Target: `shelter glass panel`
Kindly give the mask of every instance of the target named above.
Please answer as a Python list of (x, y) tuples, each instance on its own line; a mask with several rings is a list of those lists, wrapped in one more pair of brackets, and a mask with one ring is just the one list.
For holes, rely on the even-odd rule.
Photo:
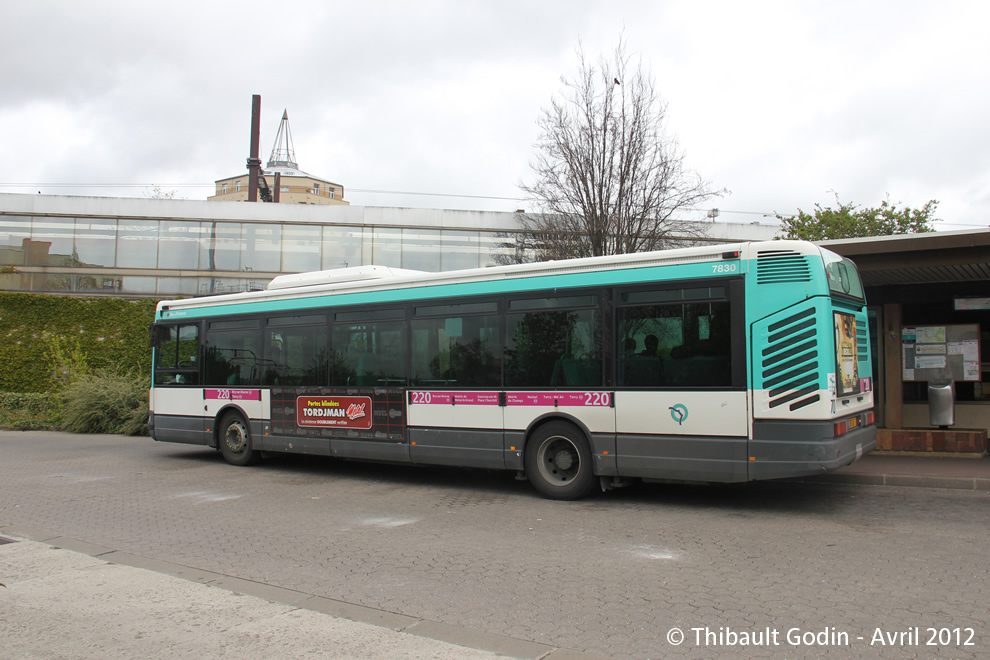
[(0, 216), (0, 264), (7, 265), (25, 265), (25, 251), (27, 247), (24, 241), (29, 241), (31, 236), (31, 216)]
[(254, 279), (230, 278), (200, 278), (200, 293), (204, 295), (241, 292), (263, 290), (266, 283), (264, 280)]
[(46, 274), (32, 274), (28, 276), (30, 283), (30, 290), (37, 291), (70, 292), (75, 290), (75, 278), (70, 275)]
[(241, 256), (244, 240), (240, 223), (218, 222), (204, 223), (204, 239), (200, 244), (200, 257), (199, 262), (202, 269), (214, 271), (238, 271), (241, 267)]
[(200, 293), (199, 282), (199, 278), (179, 277), (159, 277), (157, 290), (159, 294), (172, 295), (195, 295)]
[(317, 225), (292, 225), (288, 224), (282, 226), (282, 272), (304, 272), (317, 271), (321, 269), (321, 240), (322, 228)]
[(71, 290), (85, 292), (89, 291), (93, 292), (106, 293), (115, 291), (115, 287), (117, 280), (111, 276), (95, 275), (81, 275), (75, 274), (70, 276), (72, 281), (72, 285)]
[(340, 226), (336, 227), (324, 226), (322, 242), (323, 248), (321, 269), (327, 270), (362, 265), (362, 228), (356, 227)]
[(244, 223), (245, 246), (242, 261), (243, 270), (269, 272), (279, 272), (281, 268), (281, 226), (276, 224), (262, 224)]
[(199, 269), (200, 241), (202, 227), (199, 222), (189, 221), (162, 221), (160, 231), (159, 254), (159, 268), (188, 269)]
[(440, 245), (441, 271), (447, 271), (474, 268), (483, 265), (481, 260), (479, 231), (442, 230), (441, 235)]
[(441, 268), (441, 252), (439, 248), (441, 241), (441, 234), (440, 230), (418, 229), (402, 229), (402, 268), (432, 272), (439, 272)]
[(159, 221), (127, 218), (122, 218), (118, 221), (117, 244), (116, 250), (117, 256), (117, 266), (121, 268), (157, 268), (159, 233)]
[(493, 262), (497, 264), (526, 263), (535, 261), (535, 255), (531, 249), (527, 248), (523, 237), (519, 234), (508, 232), (480, 232), (481, 250), (482, 263)]
[(80, 265), (87, 266), (113, 267), (115, 264), (117, 223), (117, 219), (77, 218), (75, 225), (75, 245)]
[(27, 265), (49, 266), (75, 266), (78, 262), (74, 247), (74, 228), (75, 220), (71, 218), (52, 218), (34, 217), (32, 223), (32, 233), (27, 255), (28, 259)]
[(372, 228), (373, 236), (373, 251), (371, 264), (398, 268), (402, 268), (402, 230), (395, 228), (377, 228)]
[(135, 294), (157, 294), (157, 278), (153, 277), (135, 276), (125, 276), (120, 279), (120, 291), (124, 293)]

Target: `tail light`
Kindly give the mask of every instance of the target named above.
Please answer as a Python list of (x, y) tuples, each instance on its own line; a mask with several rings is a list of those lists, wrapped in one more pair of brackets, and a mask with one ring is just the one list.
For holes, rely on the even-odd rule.
[(834, 423), (834, 435), (837, 437), (843, 435), (849, 431), (858, 427), (872, 425), (875, 421), (875, 414), (872, 410)]

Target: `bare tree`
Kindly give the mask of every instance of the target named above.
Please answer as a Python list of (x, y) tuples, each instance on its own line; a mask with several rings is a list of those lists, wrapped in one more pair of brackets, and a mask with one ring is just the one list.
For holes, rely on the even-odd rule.
[(541, 130), (534, 163), (535, 183), (519, 185), (538, 212), (520, 215), (520, 248), (513, 253), (503, 252), (501, 261), (542, 260), (629, 253), (662, 249), (679, 243), (678, 239), (703, 235), (702, 225), (681, 219), (687, 211), (723, 194), (686, 166), (684, 152), (665, 128), (667, 106), (657, 91), (651, 74), (638, 63), (633, 67), (621, 40), (610, 59), (602, 56), (596, 65), (587, 60), (582, 48), (578, 48), (579, 68), (576, 79), (563, 78), (563, 95), (553, 98), (549, 108), (544, 108), (537, 122)]
[(144, 196), (151, 199), (181, 199), (178, 195), (177, 189), (163, 190), (159, 184), (154, 184), (153, 188), (149, 192), (147, 189), (144, 193)]

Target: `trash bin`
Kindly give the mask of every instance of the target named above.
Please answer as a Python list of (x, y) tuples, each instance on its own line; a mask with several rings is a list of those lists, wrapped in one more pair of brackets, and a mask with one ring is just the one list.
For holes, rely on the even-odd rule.
[(928, 382), (928, 399), (930, 415), (930, 425), (945, 428), (955, 424), (954, 417), (954, 380), (933, 380)]

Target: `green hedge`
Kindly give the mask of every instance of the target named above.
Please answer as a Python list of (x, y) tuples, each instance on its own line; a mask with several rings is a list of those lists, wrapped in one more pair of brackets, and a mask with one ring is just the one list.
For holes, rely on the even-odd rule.
[(15, 293), (0, 293), (0, 392), (38, 393), (51, 391), (59, 386), (59, 375), (54, 372), (51, 358), (53, 349), (79, 354), (89, 369), (115, 368), (136, 373), (150, 380), (151, 352), (149, 344), (149, 326), (153, 322), (156, 301), (146, 300), (132, 301), (114, 298), (83, 298)]
[(8, 393), (0, 392), (0, 428), (10, 428), (20, 430), (55, 430), (61, 426), (64, 401), (62, 393)]

